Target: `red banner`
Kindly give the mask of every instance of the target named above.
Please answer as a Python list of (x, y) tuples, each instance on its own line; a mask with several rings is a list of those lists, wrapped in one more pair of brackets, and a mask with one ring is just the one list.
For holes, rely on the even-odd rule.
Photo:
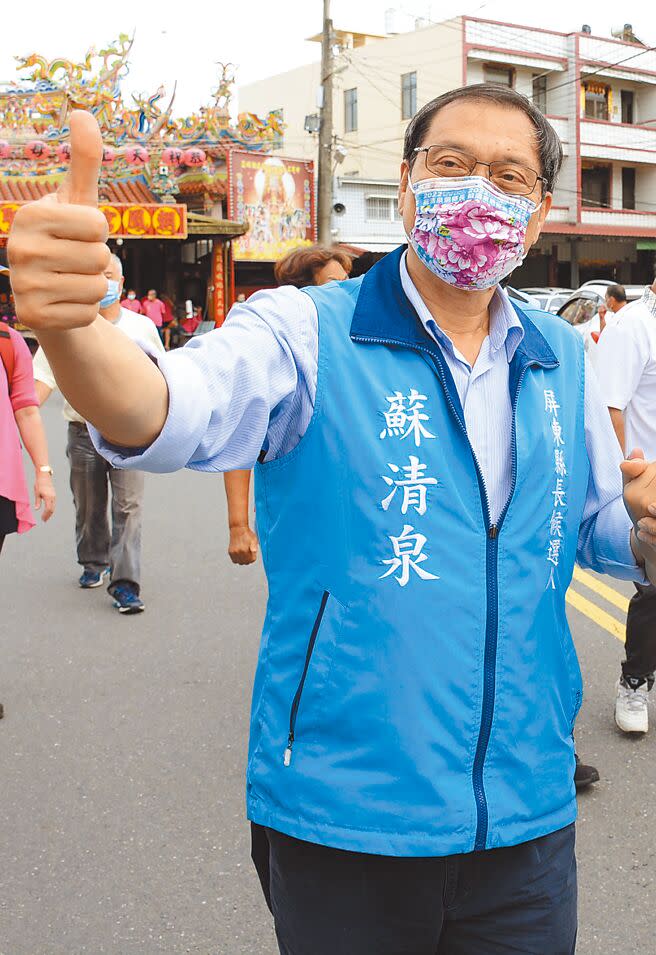
[[(110, 238), (183, 239), (187, 238), (187, 209), (185, 204), (109, 204), (103, 203), (99, 207), (107, 219)], [(0, 202), (0, 242), (6, 239), (17, 211), (20, 207), (21, 203)]]
[(314, 166), (311, 161), (295, 160), (275, 156), (235, 150), (229, 152), (229, 175), (230, 219), (249, 222), (249, 231), (243, 236), (232, 241), (233, 258), (238, 261), (276, 261), (295, 248), (316, 242), (316, 231), (314, 189)]
[(225, 299), (225, 278), (224, 257), (225, 247), (223, 243), (215, 241), (212, 256), (212, 278), (211, 283), (213, 286), (213, 317), (216, 327), (220, 327), (223, 323), (226, 316)]

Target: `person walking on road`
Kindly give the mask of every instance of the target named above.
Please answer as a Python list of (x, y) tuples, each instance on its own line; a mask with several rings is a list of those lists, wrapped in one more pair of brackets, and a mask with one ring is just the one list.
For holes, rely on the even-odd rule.
[(562, 158), (560, 139), (538, 108), (510, 88), (471, 86), (446, 93), (423, 107), (407, 127), (398, 202), (409, 244), (386, 256), (361, 278), (303, 290), (287, 287), (260, 292), (233, 310), (222, 328), (154, 361), (95, 313), (107, 285), (102, 271), (107, 222), (95, 206), (103, 143), (93, 116), (75, 111), (71, 117), (71, 162), (57, 202), (29, 204), (18, 210), (9, 240), (18, 315), (36, 328), (66, 396), (91, 425), (92, 439), (114, 465), (163, 472), (182, 467), (211, 471), (256, 467), (256, 496), (269, 598), (254, 688), (247, 779), (248, 811), (259, 846), (259, 873), (284, 955), (421, 955), (511, 952), (559, 955), (574, 952), (576, 933), (575, 800), (573, 728), (582, 697), (581, 675), (567, 622), (565, 598), (575, 562), (628, 579), (656, 580), (656, 465), (637, 454), (623, 461), (593, 375), (586, 375), (582, 338), (559, 318), (515, 305), (499, 284), (538, 240)]
[[(95, 449), (89, 436), (85, 420), (65, 400), (63, 414), (68, 423), (67, 455), (70, 463), (70, 482), (76, 513), (76, 541), (78, 561), (83, 570), (78, 582), (82, 589), (98, 588), (109, 577), (108, 593), (113, 597), (115, 608), (122, 614), (134, 614), (145, 610), (140, 594), (141, 562), (141, 535), (144, 483), (144, 474), (139, 471), (125, 471), (111, 466)], [(122, 266), (119, 258), (113, 255), (105, 273), (110, 287), (100, 304), (100, 315), (129, 337), (144, 343), (154, 355), (165, 354), (152, 322), (145, 317), (123, 308), (119, 303), (122, 284)], [(40, 404), (44, 403), (57, 385), (44, 350), (40, 347), (34, 358), (35, 385)], [(108, 483), (111, 490), (111, 533), (108, 518)]]
[[(288, 285), (298, 288), (323, 285), (331, 281), (344, 281), (351, 271), (352, 259), (343, 250), (315, 245), (294, 250), (275, 264), (274, 275), (279, 286)], [(240, 565), (249, 565), (257, 560), (258, 541), (257, 535), (250, 525), (249, 517), (251, 469), (224, 472), (224, 481), (228, 510), (229, 532), (229, 556), (233, 563)]]
[[(606, 328), (597, 345), (596, 371), (618, 441), (623, 452), (634, 447), (641, 448), (647, 457), (656, 457), (656, 282), (646, 289), (641, 300), (622, 306), (616, 323)], [(617, 725), (624, 733), (647, 733), (649, 725), (648, 693), (653, 687), (656, 668), (656, 587), (638, 582), (628, 610), (624, 661), (616, 688), (615, 719)], [(606, 300), (613, 302), (609, 288)]]

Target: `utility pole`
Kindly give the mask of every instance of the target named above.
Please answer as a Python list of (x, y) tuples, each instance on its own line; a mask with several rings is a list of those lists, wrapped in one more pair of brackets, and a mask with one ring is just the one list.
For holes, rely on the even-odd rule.
[(321, 99), (318, 156), (318, 239), (320, 243), (329, 245), (332, 243), (331, 222), (333, 198), (333, 73), (334, 69), (333, 58), (333, 25), (330, 16), (330, 0), (323, 0), (323, 24), (321, 70)]

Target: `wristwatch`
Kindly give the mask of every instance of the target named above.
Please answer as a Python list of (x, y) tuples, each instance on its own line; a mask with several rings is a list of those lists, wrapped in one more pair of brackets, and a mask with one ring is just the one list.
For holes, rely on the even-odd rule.
[(52, 477), (54, 474), (52, 467), (49, 465), (43, 465), (38, 468), (38, 472), (44, 474), (48, 474)]

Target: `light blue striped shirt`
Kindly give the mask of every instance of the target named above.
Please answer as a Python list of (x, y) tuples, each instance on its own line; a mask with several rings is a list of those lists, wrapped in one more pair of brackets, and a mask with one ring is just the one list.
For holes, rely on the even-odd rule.
[[(291, 286), (255, 293), (247, 302), (235, 305), (222, 329), (196, 338), (183, 348), (156, 359), (169, 387), (169, 415), (160, 436), (141, 452), (107, 445), (99, 434), (91, 429), (96, 446), (113, 465), (163, 473), (186, 467), (204, 471), (221, 471), (252, 467), (263, 448), (267, 460), (285, 455), (299, 443), (312, 416), (317, 380), (318, 347), (318, 319), (312, 298)], [(440, 346), (451, 371), (463, 406), (469, 438), (486, 481), (493, 519), (497, 518), (508, 496), (511, 483), (511, 408), (509, 392), (509, 364), (524, 332), (505, 291), (498, 289), (490, 307), (490, 331), (472, 368), (436, 324), (408, 275), (404, 257), (401, 262), (401, 279), (405, 291), (426, 328)], [(634, 561), (630, 545), (630, 520), (623, 504), (619, 446), (593, 372), (587, 366), (585, 393), (585, 434), (591, 474), (579, 538), (578, 561), (584, 566), (625, 579), (646, 580)]]

